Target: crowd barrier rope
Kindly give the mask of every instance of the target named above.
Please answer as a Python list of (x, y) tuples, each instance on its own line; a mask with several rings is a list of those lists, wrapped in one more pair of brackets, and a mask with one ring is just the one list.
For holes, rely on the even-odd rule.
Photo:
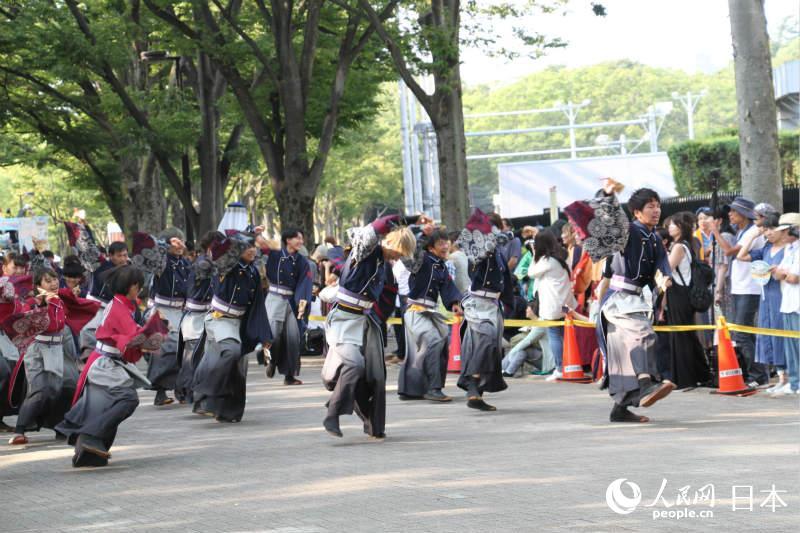
[[(800, 331), (783, 330), (768, 328), (763, 328), (726, 323), (727, 330), (748, 334), (774, 336), (800, 339)], [(505, 327), (557, 327), (565, 325), (563, 320), (536, 320), (508, 319), (503, 322)], [(709, 325), (697, 324), (695, 325), (658, 325), (653, 327), (656, 332), (682, 332), (714, 330), (723, 329), (720, 325)], [(595, 328), (596, 323), (580, 320), (573, 320), (573, 325), (578, 327)], [(386, 322), (391, 325), (402, 324), (402, 318), (391, 318)], [(315, 315), (307, 317), (311, 321), (325, 321), (326, 317)], [(458, 319), (450, 318), (445, 322), (452, 325)]]

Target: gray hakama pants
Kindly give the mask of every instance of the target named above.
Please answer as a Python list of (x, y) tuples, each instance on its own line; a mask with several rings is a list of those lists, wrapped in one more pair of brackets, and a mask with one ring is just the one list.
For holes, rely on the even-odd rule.
[(474, 375), (479, 375), (477, 387), (479, 393), (504, 391), (508, 386), (503, 378), (501, 364), (503, 356), (502, 344), (504, 321), (500, 306), (496, 300), (475, 296), (470, 294), (461, 301), (465, 319), (461, 329), (462, 336), (461, 353), (461, 359), (462, 367), (458, 382), (459, 387), (468, 391)]
[(301, 341), (297, 319), (291, 307), (289, 299), (274, 293), (268, 293), (265, 302), (270, 327), (274, 337), (270, 350), (272, 360), (277, 366), (279, 373), (287, 377), (299, 376), (301, 363), (300, 355)]
[(169, 332), (157, 353), (151, 354), (148, 366), (147, 376), (154, 390), (174, 390), (179, 369), (177, 359), (177, 350), (180, 324), (183, 313), (181, 309), (157, 306), (152, 311), (159, 310), (166, 319), (168, 323)]
[(333, 391), (328, 403), (328, 417), (353, 414), (355, 412), (363, 422), (364, 432), (371, 436), (383, 436), (385, 431), (386, 409), (385, 393), (386, 379), (386, 371), (383, 350), (383, 340), (380, 326), (370, 316), (348, 312), (336, 307), (329, 313), (326, 322), (326, 339), (329, 346), (322, 372), (323, 383), (327, 390)]
[(75, 356), (74, 342), (69, 329), (65, 328), (63, 332), (64, 338), (62, 344), (48, 344), (35, 341), (28, 347), (23, 360), (27, 385), (27, 391), (19, 412), (16, 425), (18, 432), (37, 431), (43, 427), (52, 429), (63, 420), (65, 413), (70, 409), (72, 400), (80, 373)]
[(76, 459), (80, 454), (78, 438), (85, 435), (100, 442), (108, 450), (112, 447), (119, 424), (132, 415), (139, 403), (136, 387), (149, 386), (149, 382), (136, 366), (115, 357), (104, 355), (94, 361), (88, 372), (82, 395), (71, 409), (65, 414), (63, 422), (57, 425), (55, 430), (67, 436), (69, 444), (76, 445)]
[(446, 379), (448, 355), (448, 328), (442, 316), (433, 310), (429, 311), (417, 311), (407, 310), (403, 318), (405, 326), (406, 349), (404, 362), (401, 366), (398, 381), (398, 394), (410, 397), (421, 397), (430, 390), (443, 389)]
[(240, 320), (231, 318), (213, 318), (209, 313), (205, 320), (204, 354), (195, 371), (193, 386), (194, 412), (211, 414), (226, 421), (240, 421), (244, 413), (246, 400), (246, 386), (248, 362), (248, 354), (242, 354), (239, 330)]
[(193, 402), (192, 386), (193, 384), (196, 365), (199, 361), (194, 360), (195, 352), (204, 331), (204, 321), (207, 313), (204, 311), (199, 312), (187, 312), (181, 321), (182, 353), (175, 355), (182, 358), (175, 385), (175, 393), (177, 398), (182, 401)]
[(658, 373), (655, 346), (657, 338), (648, 314), (641, 312), (624, 314), (603, 312), (602, 318), (605, 329), (607, 352), (606, 356), (609, 393), (619, 406), (638, 406), (639, 388), (637, 375), (648, 374), (655, 377)]

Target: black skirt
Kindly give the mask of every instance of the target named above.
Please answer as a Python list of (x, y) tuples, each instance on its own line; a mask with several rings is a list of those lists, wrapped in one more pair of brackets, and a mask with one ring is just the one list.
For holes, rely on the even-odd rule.
[[(669, 332), (670, 342), (670, 367), (672, 380), (678, 388), (692, 387), (708, 381), (710, 377), (709, 365), (703, 348), (695, 332)], [(667, 291), (667, 321), (669, 325), (693, 325), (695, 312), (689, 303), (689, 288), (674, 283)]]

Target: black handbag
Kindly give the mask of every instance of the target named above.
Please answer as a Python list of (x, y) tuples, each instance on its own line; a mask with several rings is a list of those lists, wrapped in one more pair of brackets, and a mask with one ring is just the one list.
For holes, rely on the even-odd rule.
[(305, 330), (303, 338), (302, 355), (322, 355), (325, 341), (324, 330), (323, 328), (311, 328)]

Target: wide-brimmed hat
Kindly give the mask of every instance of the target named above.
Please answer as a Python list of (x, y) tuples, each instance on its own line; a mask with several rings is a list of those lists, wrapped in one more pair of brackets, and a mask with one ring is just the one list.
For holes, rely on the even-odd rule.
[(750, 220), (754, 220), (756, 218), (756, 214), (754, 210), (755, 206), (754, 202), (742, 197), (738, 197), (730, 204), (730, 208)]
[(778, 214), (779, 212), (775, 207), (768, 203), (763, 202), (756, 205), (753, 209), (756, 215), (761, 216), (766, 216), (769, 214)]
[(779, 225), (774, 229), (781, 231), (789, 229), (793, 227), (800, 226), (800, 213), (784, 213), (779, 220)]
[(329, 249), (327, 245), (323, 244), (319, 244), (311, 255), (310, 258), (318, 262), (322, 260), (327, 259)]

